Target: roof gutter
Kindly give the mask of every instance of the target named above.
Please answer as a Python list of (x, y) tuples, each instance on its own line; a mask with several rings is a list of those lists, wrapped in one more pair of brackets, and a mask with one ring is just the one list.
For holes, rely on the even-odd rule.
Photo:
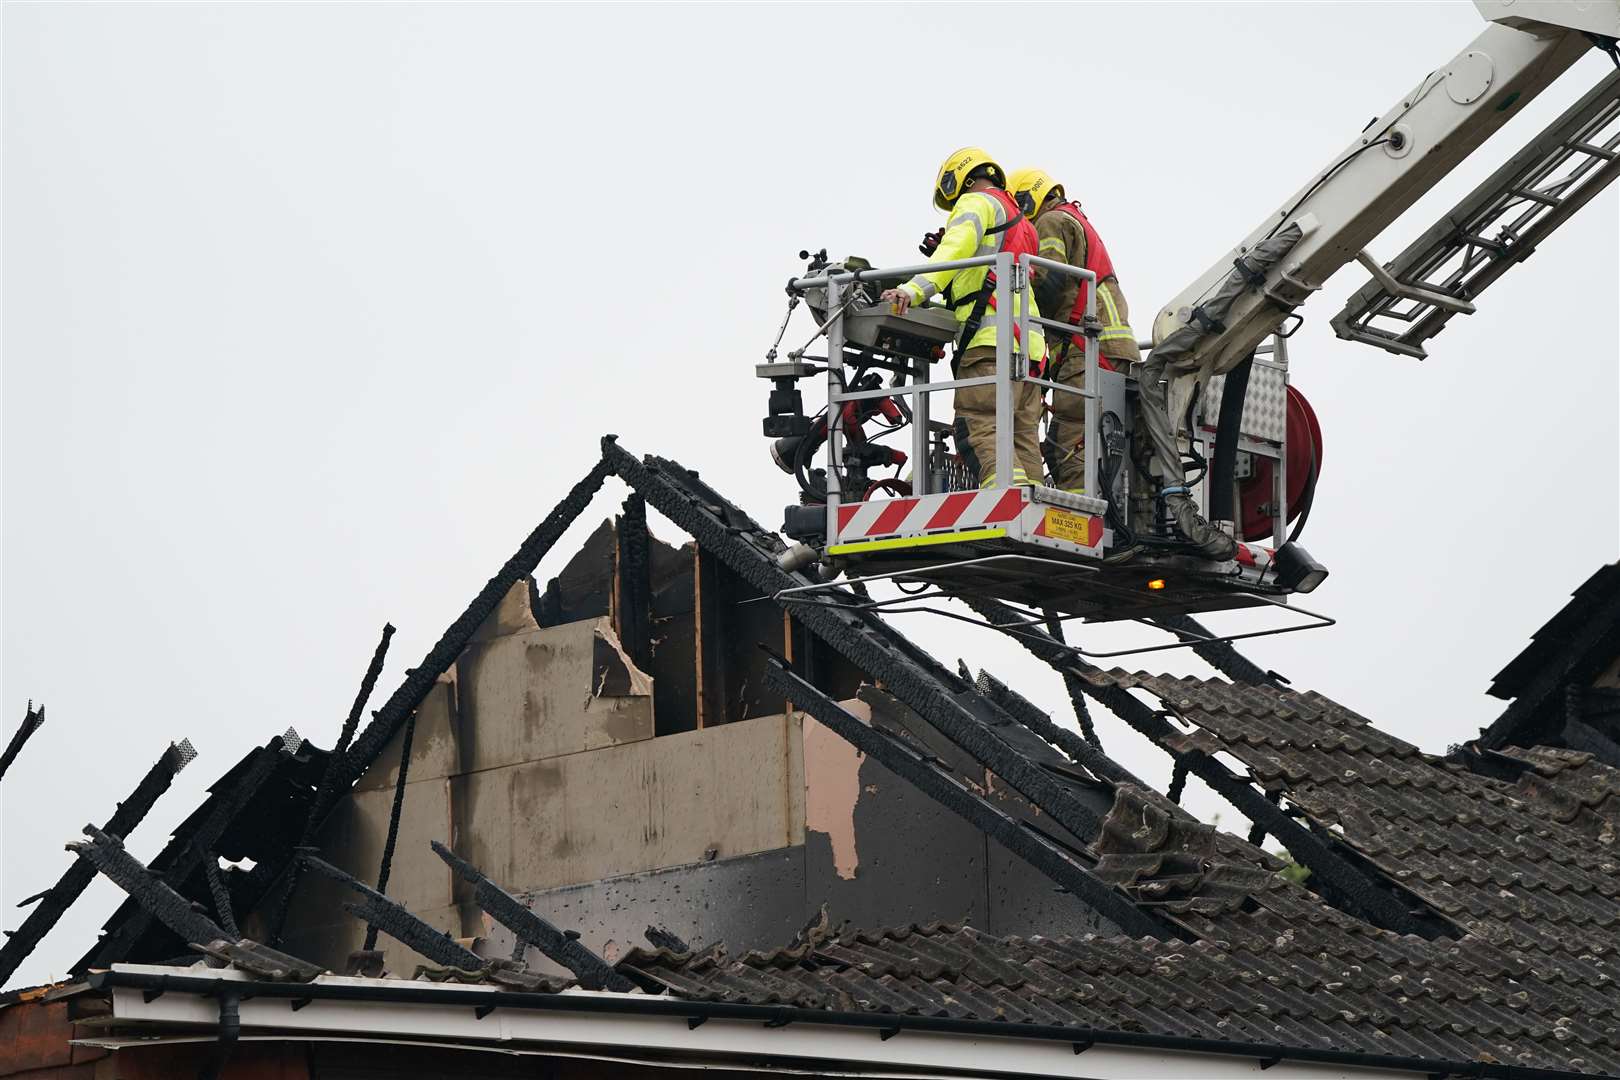
[[(1458, 1061), (1059, 1025), (1046, 1025), (867, 1012), (847, 1012), (783, 1005), (760, 1005), (602, 992), (531, 993), (480, 986), (452, 986), (380, 979), (322, 979), (305, 984), (255, 981), (225, 969), (210, 975), (180, 975), (122, 965), (114, 969), (90, 973), (87, 982), (95, 990), (140, 990), (147, 1005), (169, 992), (207, 997), (233, 996), (244, 1005), (257, 997), (291, 1001), (290, 1022), (277, 1021), (276, 1028), (285, 1028), (312, 1001), (466, 1007), (480, 1020), (497, 1010), (673, 1018), (682, 1018), (692, 1032), (709, 1020), (746, 1021), (774, 1030), (798, 1024), (871, 1030), (885, 1043), (901, 1031), (1061, 1043), (1078, 1055), (1099, 1046), (1252, 1059), (1267, 1069), (1282, 1062), (1329, 1064), (1437, 1077), (1473, 1077), (1506, 1080), (1562, 1080), (1591, 1074), (1478, 1061)], [(816, 1044), (826, 1058), (843, 1056), (819, 1035)], [(140, 1019), (115, 1010), (116, 1019)]]

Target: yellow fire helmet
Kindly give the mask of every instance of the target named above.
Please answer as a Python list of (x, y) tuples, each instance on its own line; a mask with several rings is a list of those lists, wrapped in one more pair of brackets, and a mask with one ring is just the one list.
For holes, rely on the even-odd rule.
[(1060, 200), (1065, 197), (1064, 188), (1047, 173), (1041, 169), (1027, 168), (1014, 171), (1008, 179), (1007, 190), (1027, 218), (1033, 219), (1039, 209), (1051, 194), (1056, 193)]
[(968, 176), (979, 167), (988, 166), (995, 170), (997, 183), (1005, 183), (1005, 171), (980, 147), (966, 147), (951, 154), (941, 166), (934, 186), (933, 203), (940, 210), (949, 211), (960, 197)]

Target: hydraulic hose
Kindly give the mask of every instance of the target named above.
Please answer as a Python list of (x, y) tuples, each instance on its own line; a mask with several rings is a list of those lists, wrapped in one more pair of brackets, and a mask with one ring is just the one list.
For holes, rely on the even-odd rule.
[(1210, 473), (1209, 516), (1212, 521), (1235, 521), (1233, 480), (1242, 416), (1253, 359), (1252, 353), (1226, 375), (1218, 417), (1216, 439)]

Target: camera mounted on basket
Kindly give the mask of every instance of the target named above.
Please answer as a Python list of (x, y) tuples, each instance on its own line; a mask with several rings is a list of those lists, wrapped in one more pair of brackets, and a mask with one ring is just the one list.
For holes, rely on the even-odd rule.
[[(899, 430), (912, 420), (910, 410), (902, 398), (871, 398), (841, 403), (841, 430), (846, 441), (843, 456), (842, 490), (864, 492), (871, 486), (867, 481), (868, 470), (888, 467), (903, 468), (909, 458), (903, 451), (871, 441), (866, 433), (866, 423), (882, 417), (878, 435)], [(808, 469), (816, 453), (827, 440), (828, 423), (825, 411), (811, 421), (807, 433), (780, 437), (771, 444), (770, 453), (777, 466), (798, 480), (802, 494), (823, 504), (827, 495), (825, 469)], [(848, 388), (849, 392), (877, 390), (883, 385), (879, 372), (868, 372), (859, 376)], [(909, 492), (909, 484), (896, 478), (879, 482)]]
[[(843, 442), (838, 488), (846, 501), (859, 501), (877, 493), (909, 494), (911, 484), (899, 475), (872, 480), (871, 471), (886, 468), (905, 469), (909, 454), (875, 440), (911, 424), (911, 410), (903, 397), (874, 397), (838, 403), (835, 414), (806, 415), (798, 381), (838, 371), (828, 385), (840, 394), (866, 393), (903, 385), (908, 378), (926, 382), (931, 364), (944, 358), (946, 345), (954, 341), (958, 330), (954, 314), (939, 307), (918, 307), (901, 316), (878, 298), (883, 290), (902, 283), (903, 278), (865, 277), (871, 263), (855, 257), (830, 262), (825, 250), (799, 253), (808, 262), (806, 273), (789, 287), (789, 313), (764, 363), (756, 366), (756, 374), (773, 382), (761, 431), (771, 442), (772, 461), (798, 481), (801, 504), (787, 508), (786, 533), (797, 538), (820, 538), (825, 534), (826, 467), (816, 467), (815, 457), (828, 440), (828, 415), (836, 415)], [(804, 345), (779, 356), (778, 349), (793, 311), (801, 299), (816, 320), (817, 330)], [(842, 355), (832, 364), (827, 357), (807, 355), (811, 347), (825, 336), (836, 320), (841, 327)], [(837, 274), (836, 300), (829, 302), (829, 279)]]

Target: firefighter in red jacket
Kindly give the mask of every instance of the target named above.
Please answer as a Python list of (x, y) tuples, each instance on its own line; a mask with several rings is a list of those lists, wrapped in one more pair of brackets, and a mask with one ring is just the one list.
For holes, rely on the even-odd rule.
[[(1077, 202), (1067, 201), (1063, 187), (1041, 169), (1021, 169), (1010, 175), (1009, 193), (1036, 225), (1040, 256), (1094, 272), (1099, 282), (1095, 313), (1103, 327), (1098, 346), (1104, 368), (1120, 370), (1140, 359), (1135, 336), (1129, 324), (1128, 307), (1106, 247)], [(1049, 436), (1055, 446), (1054, 486), (1073, 492), (1083, 491), (1085, 398), (1054, 391)], [(1079, 326), (1085, 313), (1088, 288), (1085, 282), (1065, 274), (1038, 274), (1035, 287), (1039, 307), (1053, 319)], [(1051, 347), (1048, 379), (1080, 388), (1084, 385), (1084, 338), (1076, 333)]]
[[(1098, 281), (1095, 314), (1101, 325), (1099, 348), (1102, 366), (1118, 371), (1141, 360), (1136, 338), (1130, 326), (1128, 307), (1106, 247), (1077, 201), (1069, 201), (1061, 184), (1039, 168), (1013, 172), (1007, 188), (1026, 215), (1033, 219), (1039, 238), (1040, 256), (1094, 272)], [(1055, 391), (1050, 436), (1055, 447), (1054, 486), (1071, 491), (1081, 491), (1084, 477), (1084, 397)], [(1035, 288), (1038, 306), (1069, 325), (1081, 325), (1088, 292), (1083, 282), (1066, 275), (1048, 274), (1037, 277)], [(1210, 559), (1230, 559), (1237, 548), (1232, 538), (1205, 522), (1186, 493), (1167, 497), (1167, 503), (1182, 532)], [(1054, 349), (1051, 380), (1083, 388), (1084, 372), (1084, 339), (1075, 334)], [(1143, 417), (1144, 423), (1169, 423), (1168, 417)]]
[[(1038, 252), (1038, 235), (1006, 191), (1005, 172), (983, 149), (969, 146), (952, 154), (939, 169), (932, 198), (936, 207), (951, 215), (929, 262), (944, 262), (1008, 251), (1015, 255)], [(996, 363), (995, 277), (986, 266), (926, 272), (881, 295), (900, 312), (938, 296), (955, 311), (960, 331), (955, 352), (955, 378), (969, 379), (995, 375)], [(1010, 478), (1001, 472), (995, 449), (995, 387), (991, 384), (957, 388), (953, 403), (958, 419), (966, 422), (967, 440), (977, 460), (981, 486), (1042, 484), (1043, 478), (1038, 429), (1041, 413), (1041, 387), (1021, 380), (1013, 383), (1014, 458)], [(1045, 336), (1032, 324), (1029, 342), (1020, 351), (1033, 369), (1045, 362)], [(1039, 305), (1031, 299), (1031, 316), (1039, 316)]]

